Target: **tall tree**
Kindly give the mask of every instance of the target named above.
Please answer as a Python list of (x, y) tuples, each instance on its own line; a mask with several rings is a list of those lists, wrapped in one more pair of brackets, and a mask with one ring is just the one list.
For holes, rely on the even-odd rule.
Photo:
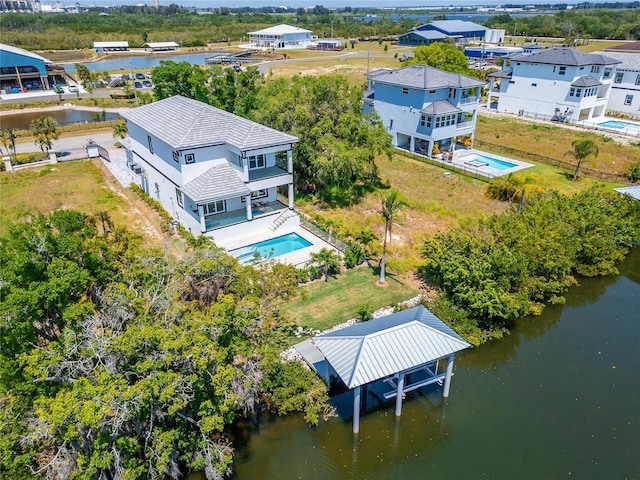
[(450, 72), (465, 74), (469, 74), (469, 69), (468, 62), (463, 52), (457, 46), (444, 42), (435, 42), (427, 46), (420, 46), (415, 49), (415, 57), (405, 62), (405, 66), (418, 65), (424, 64)]
[(7, 128), (0, 130), (0, 138), (4, 146), (7, 151), (8, 155), (12, 156), (14, 161), (16, 157), (16, 147), (15, 143), (18, 136), (15, 128)]
[(577, 140), (572, 141), (573, 150), (566, 153), (566, 154), (571, 155), (576, 159), (577, 163), (572, 180), (576, 180), (578, 176), (582, 163), (586, 161), (588, 157), (592, 156), (594, 160), (599, 155), (599, 150), (596, 142), (590, 139)]
[(392, 225), (399, 211), (404, 205), (397, 190), (392, 190), (386, 198), (382, 197), (381, 208), (381, 214), (385, 223), (384, 228), (383, 249), (380, 264), (379, 284), (384, 285), (386, 281), (386, 260), (387, 246), (391, 236)]
[(79, 80), (83, 82), (87, 82), (91, 81), (92, 77), (92, 74), (88, 67), (82, 64), (77, 63), (79, 64), (75, 64), (76, 75)]
[(34, 119), (31, 123), (31, 132), (35, 138), (34, 142), (40, 149), (44, 153), (52, 148), (52, 140), (59, 138), (59, 131), (56, 120), (50, 116), (44, 115)]

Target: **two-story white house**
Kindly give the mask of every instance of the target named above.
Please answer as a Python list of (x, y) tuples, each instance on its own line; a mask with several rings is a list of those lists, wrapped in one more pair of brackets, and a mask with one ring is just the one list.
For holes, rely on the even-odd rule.
[(616, 68), (620, 61), (606, 55), (583, 53), (574, 49), (565, 47), (556, 47), (529, 54), (520, 54), (507, 56), (503, 66), (503, 70), (490, 75), (490, 87), (487, 93), (487, 107), (503, 112), (529, 116), (536, 116), (558, 121), (574, 122), (604, 116)]
[(609, 56), (621, 62), (616, 69), (607, 106), (607, 110), (620, 114), (624, 114), (636, 118), (640, 118), (640, 53), (621, 53), (612, 51), (606, 51), (605, 55)]
[[(433, 67), (422, 65), (415, 65), (401, 69), (379, 69), (366, 74), (368, 81), (368, 89), (364, 94), (364, 114), (375, 110), (392, 137), (392, 144), (397, 147), (428, 156), (451, 147), (455, 139), (467, 136), (472, 139), (474, 135), (480, 96), (482, 87), (486, 85), (483, 81), (460, 74), (446, 72)], [(439, 148), (433, 149), (437, 141)]]
[[(131, 146), (127, 149), (127, 162), (136, 183), (149, 195), (160, 202), (169, 213), (189, 231), (195, 235), (205, 234), (217, 241), (224, 241), (269, 227), (279, 215), (285, 214), (288, 222), (299, 222), (298, 216), (288, 212), (294, 208), (292, 149), (299, 139), (195, 100), (179, 96), (175, 96), (122, 113), (128, 125)], [(279, 190), (288, 200), (286, 204), (278, 200)]]

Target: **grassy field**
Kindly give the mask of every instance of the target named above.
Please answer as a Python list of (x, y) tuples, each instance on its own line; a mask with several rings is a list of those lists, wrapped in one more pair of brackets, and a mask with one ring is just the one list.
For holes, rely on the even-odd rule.
[(356, 312), (360, 306), (365, 305), (371, 311), (407, 300), (416, 296), (417, 292), (399, 281), (393, 276), (386, 276), (388, 287), (382, 288), (376, 286), (377, 272), (369, 268), (363, 267), (346, 271), (335, 278), (330, 278), (327, 282), (319, 281), (303, 286), (299, 289), (299, 295), (282, 309), (282, 313), (293, 319), (298, 325), (319, 330), (323, 330), (357, 316)]
[(595, 161), (585, 162), (585, 166), (602, 171), (623, 174), (632, 162), (640, 160), (640, 139), (635, 143), (623, 145), (604, 135), (572, 127), (565, 127), (524, 120), (483, 115), (481, 111), (476, 128), (476, 138), (491, 143), (508, 146), (512, 148), (542, 155), (565, 161), (573, 161), (573, 157), (567, 153), (573, 150), (572, 141), (586, 139), (594, 140), (598, 146), (599, 154)]
[(132, 191), (122, 188), (106, 169), (99, 159), (88, 161), (77, 161), (0, 174), (0, 237), (6, 234), (9, 223), (34, 213), (48, 214), (59, 208), (75, 209), (88, 214), (94, 214), (99, 211), (107, 211), (115, 224), (126, 226), (130, 229), (144, 234), (147, 239), (157, 245), (162, 245), (167, 239), (160, 229), (160, 220), (156, 213), (139, 200)]

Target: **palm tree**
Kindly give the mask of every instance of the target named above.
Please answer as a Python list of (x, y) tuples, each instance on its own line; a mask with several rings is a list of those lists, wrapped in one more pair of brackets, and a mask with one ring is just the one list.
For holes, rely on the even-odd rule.
[(361, 230), (354, 238), (359, 242), (363, 249), (365, 256), (365, 260), (369, 266), (369, 259), (372, 253), (371, 244), (376, 238), (375, 234), (371, 230), (367, 229), (365, 230)]
[(518, 213), (520, 213), (524, 204), (530, 197), (534, 193), (544, 193), (544, 188), (538, 184), (538, 177), (535, 175), (528, 175), (523, 179), (518, 175), (513, 175), (513, 180), (512, 184), (515, 190), (511, 198), (512, 203), (518, 201)]
[(578, 175), (581, 166), (588, 156), (593, 155), (594, 160), (598, 156), (599, 150), (596, 144), (593, 140), (586, 139), (584, 140), (575, 140), (571, 143), (574, 148), (574, 151), (569, 151), (564, 155), (570, 154), (577, 160), (577, 164), (572, 180), (575, 181)]
[(340, 264), (341, 258), (333, 249), (322, 248), (321, 250), (310, 255), (311, 263), (316, 265), (320, 268), (321, 276), (324, 281), (328, 281), (328, 277), (334, 272), (338, 270)]
[(56, 120), (50, 116), (43, 115), (35, 119), (31, 123), (31, 133), (34, 135), (35, 139), (34, 143), (40, 148), (43, 153), (45, 153), (45, 149), (50, 150), (52, 146), (52, 141), (59, 137), (59, 132)]
[(383, 246), (383, 250), (380, 265), (380, 271), (379, 284), (384, 285), (386, 281), (385, 277), (386, 271), (386, 251), (388, 239), (390, 240), (392, 224), (399, 211), (404, 205), (399, 196), (399, 192), (396, 190), (392, 190), (386, 198), (382, 197), (382, 204), (381, 213), (385, 223)]
[(128, 134), (128, 127), (125, 121), (119, 121), (113, 124), (113, 137), (117, 139), (125, 139)]

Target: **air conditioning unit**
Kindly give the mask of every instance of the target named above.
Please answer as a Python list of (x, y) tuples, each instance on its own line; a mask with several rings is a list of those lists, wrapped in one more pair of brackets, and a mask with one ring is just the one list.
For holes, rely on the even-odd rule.
[(135, 165), (133, 168), (134, 173), (139, 174), (143, 173), (144, 171), (143, 167), (142, 167), (139, 165)]

